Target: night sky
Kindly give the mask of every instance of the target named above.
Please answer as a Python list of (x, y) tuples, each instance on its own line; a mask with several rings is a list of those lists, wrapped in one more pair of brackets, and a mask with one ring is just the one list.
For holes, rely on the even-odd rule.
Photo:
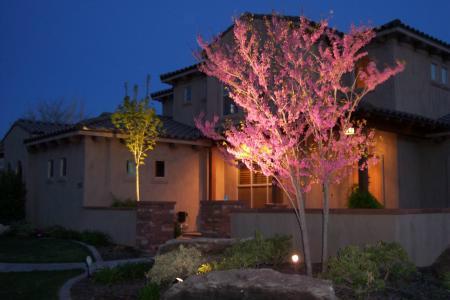
[(69, 100), (77, 99), (83, 102), (87, 114), (92, 117), (104, 111), (113, 111), (123, 98), (123, 82), (143, 84), (148, 73), (152, 76), (152, 91), (168, 87), (159, 82), (159, 74), (174, 70), (195, 63), (193, 52), (196, 48), (196, 35), (212, 36), (227, 28), (231, 23), (232, 17), (246, 11), (258, 13), (270, 13), (274, 10), (282, 14), (297, 15), (302, 14), (315, 20), (331, 16), (331, 23), (340, 30), (347, 30), (352, 23), (379, 25), (396, 18), (439, 39), (450, 42), (450, 1), (392, 1), (342, 1), (234, 1), (230, 0), (190, 1), (140, 1), (52, 0), (0, 0), (0, 137), (2, 137), (12, 123), (23, 115), (29, 106), (39, 101), (63, 98)]

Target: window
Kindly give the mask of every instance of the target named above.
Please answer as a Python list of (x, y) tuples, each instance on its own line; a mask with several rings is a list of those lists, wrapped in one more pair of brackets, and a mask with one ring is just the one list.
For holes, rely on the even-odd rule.
[(431, 80), (436, 80), (437, 78), (437, 65), (435, 63), (431, 63)]
[(22, 164), (20, 160), (18, 162), (17, 160), (16, 173), (18, 176), (19, 174), (21, 178), (22, 174)]
[(52, 178), (54, 177), (54, 161), (52, 160), (48, 160), (47, 165), (47, 178), (51, 179)]
[(356, 87), (362, 89), (366, 87), (366, 83), (364, 81), (361, 77), (361, 72), (366, 72), (368, 66), (370, 62), (370, 58), (367, 56), (366, 56), (362, 58), (356, 63), (356, 77), (357, 75), (356, 82)]
[(134, 162), (135, 161), (129, 160), (127, 160), (126, 163), (126, 171), (128, 176), (135, 176), (136, 174), (136, 166)]
[(233, 114), (237, 113), (237, 107), (236, 105), (229, 95), (229, 90), (227, 87), (223, 87), (223, 113), (224, 117), (226, 115)]
[(448, 72), (447, 68), (443, 67), (441, 69), (441, 83), (445, 85), (448, 83)]
[(247, 167), (241, 167), (239, 170), (238, 195), (238, 199), (246, 202), (249, 207), (254, 208), (260, 208), (264, 207), (268, 204), (273, 202), (273, 189), (272, 185), (271, 178), (266, 176), (259, 172), (251, 172)]
[(155, 161), (155, 177), (160, 178), (166, 177), (165, 176), (165, 162), (163, 161)]
[(192, 91), (191, 86), (186, 86), (184, 89), (184, 96), (183, 94), (184, 103), (191, 103), (192, 99)]
[(67, 162), (66, 158), (60, 158), (60, 177), (66, 177), (67, 173)]

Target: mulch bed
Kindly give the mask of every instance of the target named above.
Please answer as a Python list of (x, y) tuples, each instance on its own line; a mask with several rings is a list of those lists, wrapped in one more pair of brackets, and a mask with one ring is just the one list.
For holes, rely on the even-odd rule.
[(74, 285), (71, 290), (71, 298), (75, 300), (89, 300), (93, 299), (98, 300), (127, 300), (138, 299), (139, 290), (144, 287), (145, 283), (145, 279), (141, 280), (135, 280), (122, 283), (118, 283), (113, 285), (98, 284), (93, 282), (92, 278), (85, 278)]

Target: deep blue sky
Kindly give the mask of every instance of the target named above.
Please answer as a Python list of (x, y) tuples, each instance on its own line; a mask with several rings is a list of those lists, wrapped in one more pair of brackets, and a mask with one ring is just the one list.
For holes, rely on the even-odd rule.
[(146, 73), (152, 74), (152, 91), (167, 87), (159, 82), (159, 74), (192, 64), (195, 60), (192, 54), (196, 46), (196, 34), (210, 35), (218, 33), (230, 25), (232, 17), (246, 11), (261, 13), (269, 13), (273, 10), (284, 14), (297, 15), (301, 13), (315, 20), (326, 17), (333, 11), (332, 23), (339, 29), (346, 30), (351, 23), (379, 25), (396, 18), (429, 34), (449, 42), (450, 38), (450, 1), (393, 1), (363, 1), (359, 0), (345, 1), (265, 1), (261, 0), (243, 1), (222, 0), (194, 1), (149, 0), (145, 1), (93, 0), (28, 0), (0, 0), (0, 137), (2, 137), (14, 120), (22, 116), (28, 107), (41, 99), (78, 99), (83, 100), (87, 114), (93, 116), (105, 111), (113, 111), (123, 98), (123, 82), (144, 84)]

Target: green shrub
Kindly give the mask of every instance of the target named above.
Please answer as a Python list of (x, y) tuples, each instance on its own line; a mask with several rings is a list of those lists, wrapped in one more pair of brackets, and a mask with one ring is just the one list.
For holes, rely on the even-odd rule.
[(23, 237), (28, 237), (32, 236), (35, 232), (36, 231), (34, 227), (30, 224), (24, 221), (19, 221), (11, 223), (9, 230), (4, 234), (8, 236)]
[(94, 282), (104, 284), (113, 284), (130, 280), (145, 279), (145, 275), (148, 270), (151, 266), (151, 263), (129, 263), (111, 268), (104, 268), (94, 273), (93, 278)]
[(111, 206), (111, 207), (118, 208), (135, 208), (137, 205), (137, 201), (130, 198), (122, 199), (118, 199), (120, 198), (113, 197), (113, 202)]
[(25, 218), (25, 207), (26, 189), (21, 177), (21, 174), (17, 174), (9, 170), (7, 171), (0, 172), (0, 224), (9, 224), (15, 221), (21, 220)]
[(383, 205), (378, 202), (377, 200), (370, 192), (366, 191), (360, 191), (358, 187), (359, 186), (355, 186), (348, 200), (348, 207), (351, 208), (383, 208)]
[(81, 240), (81, 233), (77, 231), (69, 229), (67, 229), (61, 226), (56, 225), (48, 228), (44, 231), (47, 236), (50, 237), (60, 239), (62, 239)]
[(395, 243), (390, 243), (380, 242), (375, 245), (370, 245), (363, 248), (356, 246), (349, 246), (341, 249), (336, 257), (330, 258), (328, 262), (328, 270), (324, 277), (332, 280), (336, 285), (346, 287), (352, 290), (357, 297), (366, 296), (370, 293), (376, 291), (384, 290), (387, 284), (395, 284), (401, 280), (406, 280), (416, 272), (414, 265), (412, 264), (403, 248), (399, 245)]
[(99, 231), (94, 231), (86, 230), (81, 232), (80, 241), (81, 241), (90, 245), (97, 246), (106, 246), (111, 244), (112, 242), (110, 236), (104, 233)]
[(154, 283), (149, 283), (149, 284), (142, 288), (139, 292), (138, 299), (141, 300), (159, 300), (160, 298), (160, 288), (158, 284)]
[(287, 236), (277, 236), (270, 238), (264, 239), (261, 234), (257, 232), (254, 239), (240, 241), (225, 251), (223, 259), (217, 263), (217, 268), (222, 270), (229, 269), (234, 269), (258, 267), (264, 265), (278, 266), (279, 265), (287, 260), (292, 249), (291, 237)]
[(445, 289), (450, 290), (450, 272), (447, 272), (443, 274), (442, 277), (441, 281), (444, 288), (447, 288)]
[(202, 256), (200, 251), (195, 248), (187, 248), (182, 245), (177, 249), (155, 257), (155, 263), (151, 270), (147, 274), (151, 282), (159, 285), (163, 284), (163, 285), (171, 283), (177, 278), (181, 278), (183, 279), (191, 275), (196, 274), (199, 267), (202, 263)]
[(67, 239), (80, 241), (86, 243), (90, 245), (99, 246), (106, 246), (112, 243), (111, 239), (108, 235), (104, 233), (99, 231), (95, 231), (87, 230), (81, 232), (74, 230), (65, 228), (61, 226), (55, 225), (57, 226), (52, 226), (48, 228), (43, 232), (49, 237), (60, 239)]

